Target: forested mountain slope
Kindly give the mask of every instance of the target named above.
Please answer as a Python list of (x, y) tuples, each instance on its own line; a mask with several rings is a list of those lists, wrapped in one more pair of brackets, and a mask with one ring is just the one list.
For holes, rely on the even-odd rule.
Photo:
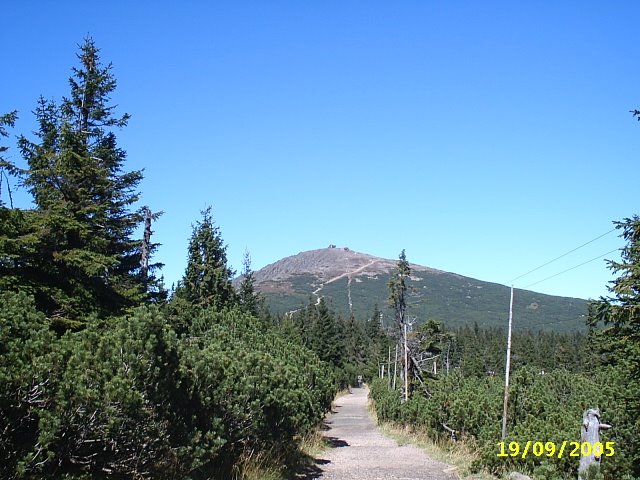
[[(389, 276), (397, 261), (356, 252), (344, 247), (330, 247), (300, 253), (280, 260), (255, 272), (256, 287), (265, 296), (272, 312), (281, 313), (298, 309), (312, 298), (324, 297), (338, 313), (347, 316), (352, 311), (357, 318), (364, 318), (373, 310), (374, 304), (386, 306)], [(509, 308), (509, 287), (419, 265), (411, 264), (412, 275), (409, 284), (409, 314), (420, 322), (429, 319), (436, 319), (451, 327), (477, 323), (480, 327), (505, 326)], [(587, 311), (587, 301), (583, 299), (553, 296), (524, 290), (515, 290), (514, 323), (516, 329), (567, 331), (584, 330)]]

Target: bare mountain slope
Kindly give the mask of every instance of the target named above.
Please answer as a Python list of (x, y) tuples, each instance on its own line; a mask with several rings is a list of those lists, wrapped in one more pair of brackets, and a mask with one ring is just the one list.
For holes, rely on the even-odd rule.
[[(328, 283), (344, 276), (359, 276), (376, 277), (380, 275), (389, 275), (396, 265), (398, 261), (381, 258), (351, 250), (347, 247), (330, 247), (302, 252), (268, 265), (256, 272), (256, 282), (262, 291), (290, 291), (286, 284), (295, 277), (303, 275), (314, 275), (318, 281)], [(420, 272), (424, 271), (436, 274), (445, 272), (414, 264), (410, 264), (413, 272)]]

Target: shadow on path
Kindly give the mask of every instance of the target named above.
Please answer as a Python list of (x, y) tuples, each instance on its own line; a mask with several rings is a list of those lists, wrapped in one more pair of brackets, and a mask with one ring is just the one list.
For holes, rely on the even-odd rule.
[[(308, 465), (304, 467), (291, 478), (297, 480), (313, 480), (321, 478), (324, 470), (320, 467), (331, 463), (330, 460), (322, 458), (313, 458), (313, 465)], [(326, 444), (330, 449), (341, 448), (350, 446), (348, 442), (335, 436), (325, 436), (324, 440)], [(333, 429), (328, 423), (324, 422), (320, 430), (327, 431)]]
[(328, 444), (331, 448), (338, 448), (347, 447), (350, 445), (347, 441), (340, 439), (336, 437), (332, 437), (328, 436), (329, 437), (325, 437)]
[[(311, 465), (313, 466), (308, 466), (303, 468), (300, 472), (295, 474), (292, 478), (296, 480), (314, 480), (320, 478), (323, 472), (321, 468), (316, 465)], [(329, 462), (327, 461), (321, 460), (324, 462)], [(315, 461), (318, 462), (318, 460)]]

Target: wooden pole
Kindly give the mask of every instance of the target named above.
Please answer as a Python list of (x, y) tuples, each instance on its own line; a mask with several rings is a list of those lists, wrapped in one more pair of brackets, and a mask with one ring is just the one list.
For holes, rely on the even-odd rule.
[(388, 385), (388, 389), (392, 388), (391, 387), (391, 374), (390, 376), (391, 368), (391, 348), (389, 344), (388, 349), (388, 360), (387, 369)]
[(393, 379), (393, 390), (397, 389), (396, 388), (397, 369), (398, 355), (398, 346), (396, 343), (395, 352), (394, 370)]
[(447, 346), (446, 357), (446, 374), (448, 377), (449, 371), (449, 360), (450, 342)]
[(509, 314), (507, 348), (506, 359), (505, 378), (505, 385), (503, 409), (502, 426), (502, 440), (506, 439), (507, 411), (508, 413), (509, 386), (510, 362), (511, 344), (512, 323), (513, 315), (513, 307), (514, 289), (511, 285)]
[(408, 399), (408, 384), (409, 380), (408, 357), (407, 331), (407, 324), (405, 321), (403, 325), (404, 339), (404, 397), (405, 403)]

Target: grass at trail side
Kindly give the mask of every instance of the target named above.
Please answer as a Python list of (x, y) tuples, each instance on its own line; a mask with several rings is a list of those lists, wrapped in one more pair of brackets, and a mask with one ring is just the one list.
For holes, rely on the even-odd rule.
[[(315, 459), (331, 446), (322, 432), (323, 423), (303, 437), (299, 439), (297, 451), (284, 451), (276, 446), (271, 450), (258, 452), (248, 451), (243, 455), (241, 460), (235, 468), (232, 480), (285, 480), (296, 478), (297, 473), (316, 468)], [(334, 402), (339, 398), (350, 393), (347, 389), (337, 393), (330, 411), (335, 411)]]

